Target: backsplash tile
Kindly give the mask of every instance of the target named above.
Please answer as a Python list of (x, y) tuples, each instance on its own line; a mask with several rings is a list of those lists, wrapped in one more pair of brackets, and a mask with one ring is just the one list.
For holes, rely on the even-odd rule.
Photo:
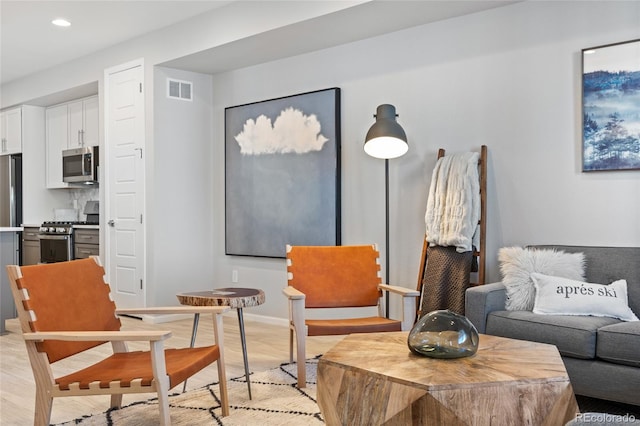
[(99, 188), (93, 188), (89, 189), (81, 188), (79, 189), (69, 189), (68, 191), (69, 193), (70, 205), (76, 208), (76, 205), (74, 205), (74, 201), (76, 201), (78, 212), (79, 210), (79, 221), (85, 221), (87, 216), (83, 213), (87, 201), (92, 200), (99, 200)]

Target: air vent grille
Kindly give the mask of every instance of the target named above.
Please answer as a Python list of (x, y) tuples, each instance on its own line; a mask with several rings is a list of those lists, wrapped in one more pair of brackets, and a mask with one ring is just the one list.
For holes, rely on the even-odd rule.
[(192, 101), (192, 82), (180, 80), (172, 79), (167, 79), (167, 96), (168, 98), (184, 100), (188, 101)]

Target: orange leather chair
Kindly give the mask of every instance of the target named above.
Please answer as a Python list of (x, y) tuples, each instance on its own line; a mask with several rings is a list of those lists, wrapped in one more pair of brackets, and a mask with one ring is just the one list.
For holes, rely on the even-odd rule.
[[(283, 291), (289, 302), (290, 342), (290, 361), (293, 362), (293, 342), (295, 333), (297, 353), (298, 387), (306, 387), (305, 352), (306, 336), (333, 335), (407, 330), (412, 327), (415, 316), (415, 298), (420, 296), (418, 291), (381, 283), (379, 257), (379, 252), (376, 245), (345, 246), (286, 246), (288, 285)], [(305, 319), (306, 309), (331, 308), (365, 308), (378, 307), (376, 316), (330, 319)], [(384, 290), (403, 295), (403, 313), (402, 320), (387, 319), (383, 316), (382, 295)]]
[[(121, 407), (123, 394), (157, 392), (160, 413), (159, 424), (170, 425), (168, 391), (209, 364), (217, 361), (222, 411), (223, 415), (229, 414), (223, 351), (222, 313), (229, 309), (224, 307), (178, 307), (117, 310), (109, 295), (110, 289), (104, 278), (105, 271), (96, 257), (74, 261), (19, 267), (11, 264), (7, 269), (22, 331), (36, 384), (35, 425), (49, 425), (54, 397), (92, 395), (111, 395), (111, 407)], [(215, 342), (205, 347), (164, 350), (163, 341), (171, 336), (171, 331), (120, 331), (121, 323), (116, 314), (213, 313)], [(86, 351), (107, 342), (112, 344), (114, 354), (82, 370), (57, 378), (53, 376), (51, 365), (60, 360)], [(149, 341), (150, 351), (128, 352), (126, 341)]]

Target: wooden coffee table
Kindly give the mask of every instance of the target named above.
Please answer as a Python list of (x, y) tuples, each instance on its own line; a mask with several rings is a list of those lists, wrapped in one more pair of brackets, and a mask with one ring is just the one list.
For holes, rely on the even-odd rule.
[(328, 425), (502, 425), (561, 425), (576, 417), (579, 409), (566, 371), (556, 346), (481, 334), (478, 352), (472, 357), (453, 359), (437, 359), (419, 356), (410, 352), (407, 343), (408, 332), (352, 334), (340, 341), (319, 360), (317, 394), (318, 404)]

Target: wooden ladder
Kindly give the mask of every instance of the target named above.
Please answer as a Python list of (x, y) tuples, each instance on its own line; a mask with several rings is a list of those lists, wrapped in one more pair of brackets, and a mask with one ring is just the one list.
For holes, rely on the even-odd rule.
[[(471, 286), (476, 286), (485, 284), (486, 250), (486, 193), (487, 171), (487, 145), (482, 145), (478, 164), (479, 170), (480, 201), (481, 205), (480, 209), (479, 230), (479, 247), (474, 250), (473, 256), (476, 258), (478, 266), (478, 273), (472, 272), (471, 276), (476, 275), (476, 280), (470, 282)], [(417, 283), (417, 289), (420, 295), (416, 300), (416, 320), (421, 317), (421, 313), (420, 309), (422, 297), (423, 280), (427, 261), (429, 243), (427, 241), (427, 235), (425, 234), (424, 238)], [(444, 157), (445, 153), (445, 149), (439, 148), (437, 159)]]

